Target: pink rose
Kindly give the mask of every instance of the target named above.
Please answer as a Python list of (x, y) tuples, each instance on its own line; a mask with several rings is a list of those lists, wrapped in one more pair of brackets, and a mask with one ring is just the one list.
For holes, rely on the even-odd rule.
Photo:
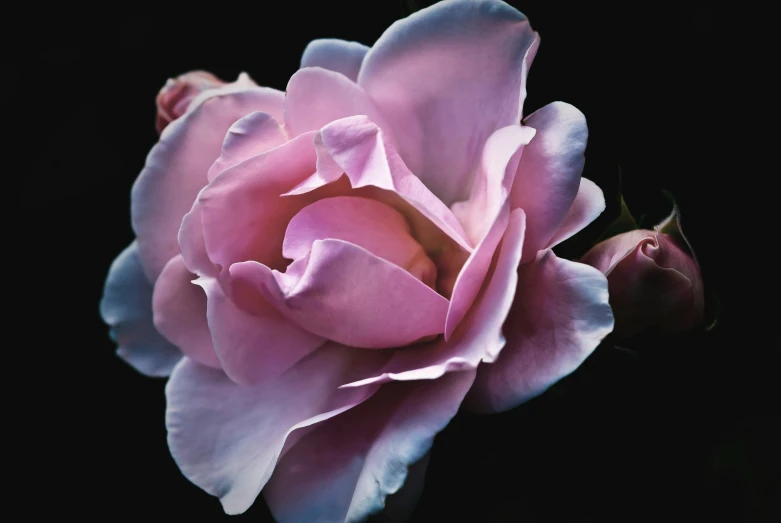
[(168, 375), (166, 424), (171, 453), (185, 476), (221, 501), (227, 514), (245, 512), (261, 491), (277, 521), (354, 521), (381, 510), (389, 494), (423, 473), (432, 440), (463, 404), (480, 413), (507, 410), (535, 396), (578, 367), (613, 326), (605, 276), (590, 266), (558, 258), (550, 248), (587, 226), (605, 207), (597, 185), (581, 177), (588, 129), (581, 111), (556, 101), (521, 120), (527, 73), (540, 41), (523, 14), (499, 0), (453, 0), (436, 4), (392, 25), (371, 49), (350, 41), (316, 40), (309, 44), (285, 92), (253, 85), (228, 85), (204, 90), (161, 134), (133, 188), (131, 212), (136, 239), (114, 262), (108, 276), (101, 310), (125, 360), (145, 374)]
[(679, 332), (693, 327), (703, 321), (704, 307), (703, 283), (700, 270), (692, 250), (680, 229), (677, 206), (671, 215), (653, 230), (635, 230), (612, 237), (596, 245), (580, 261), (593, 266), (607, 276), (609, 287), (610, 301), (615, 317), (615, 335), (622, 337), (628, 337), (650, 328), (669, 333)]

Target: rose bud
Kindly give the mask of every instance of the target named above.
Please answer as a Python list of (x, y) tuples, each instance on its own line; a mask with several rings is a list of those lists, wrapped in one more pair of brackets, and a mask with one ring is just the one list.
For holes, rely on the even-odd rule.
[[(156, 128), (158, 133), (162, 133), (163, 129), (171, 122), (185, 114), (192, 101), (200, 94), (205, 91), (218, 88), (228, 84), (214, 75), (204, 71), (190, 71), (173, 79), (169, 79), (159, 92), (156, 99), (157, 112), (156, 121)], [(253, 81), (243, 72), (234, 83), (240, 85), (254, 85)]]
[(699, 266), (691, 248), (680, 230), (677, 206), (670, 216), (652, 230), (633, 230), (610, 238), (595, 245), (580, 261), (596, 268), (607, 276), (611, 307), (615, 320), (614, 333), (620, 337), (628, 337), (648, 329), (654, 329), (666, 333), (674, 333), (689, 329), (703, 321), (704, 303), (703, 283)]

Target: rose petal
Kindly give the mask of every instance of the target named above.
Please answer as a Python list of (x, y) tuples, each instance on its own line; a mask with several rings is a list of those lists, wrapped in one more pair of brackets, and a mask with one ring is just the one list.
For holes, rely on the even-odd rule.
[(253, 284), (283, 314), (310, 332), (346, 345), (365, 348), (383, 348), (403, 346), (443, 332), (448, 305), (448, 301), (407, 271), (373, 254), (362, 247), (340, 240), (328, 239), (314, 242), (309, 256), (292, 264), (284, 274), (252, 261), (234, 264), (230, 269), (230, 277)]
[(343, 196), (320, 200), (302, 209), (289, 223), (283, 245), (283, 255), (292, 260), (303, 258), (310, 252), (315, 241), (323, 239), (338, 239), (360, 246), (379, 257), (407, 270), (429, 286), (435, 285), (436, 277), (436, 269), (421, 247), (410, 234), (410, 228), (405, 219), (398, 211), (378, 201), (359, 197)]
[(475, 383), (467, 398), (467, 407), (476, 412), (499, 412), (507, 410), (541, 394), (560, 379), (574, 371), (613, 328), (613, 315), (608, 302), (607, 281), (601, 273), (590, 266), (558, 258), (551, 250), (539, 251), (535, 261), (520, 266), (516, 299), (504, 325), (507, 343), (494, 363), (480, 365)]
[(195, 276), (185, 267), (181, 255), (173, 257), (162, 271), (155, 284), (152, 299), (152, 305), (154, 313), (154, 325), (163, 336), (180, 349), (183, 353), (199, 363), (219, 369), (221, 365), (214, 350), (212, 339), (207, 322), (207, 300), (203, 289), (193, 283)]
[(286, 225), (298, 211), (313, 200), (298, 198), (280, 198), (281, 194), (291, 189), (314, 172), (316, 157), (312, 143), (314, 132), (299, 136), (276, 148), (242, 162), (225, 171), (204, 189), (198, 199), (206, 251), (211, 262), (221, 270), (226, 270), (233, 263), (251, 260), (259, 261), (273, 268), (282, 268), (287, 265), (282, 254), (282, 246)]
[(171, 454), (184, 475), (191, 481), (212, 495), (220, 497), (226, 514), (238, 514), (249, 508), (271, 475), (287, 439), (290, 446), (300, 435), (291, 434), (295, 429), (310, 426), (353, 407), (372, 395), (375, 390), (341, 391), (336, 386), (364, 368), (375, 365), (380, 353), (329, 345), (313, 353), (276, 379), (253, 386), (240, 386), (231, 381), (223, 372), (200, 365), (185, 357), (176, 367), (166, 387), (167, 406), (166, 423)]
[(309, 67), (297, 71), (288, 82), (284, 106), (287, 131), (293, 137), (305, 132), (318, 130), (333, 121), (355, 115), (365, 115), (382, 127), (383, 121), (374, 104), (362, 88), (342, 74), (317, 67)]
[(178, 235), (178, 241), (185, 266), (194, 274), (198, 276), (217, 276), (219, 271), (210, 260), (206, 251), (201, 214), (201, 210), (198, 200), (205, 189), (204, 187), (199, 194), (190, 211), (183, 217), (181, 226)]
[(535, 137), (525, 148), (511, 193), (512, 208), (521, 207), (526, 212), (528, 221), (527, 236), (522, 263), (534, 259), (537, 251), (544, 248), (551, 240), (563, 222), (577, 195), (585, 159), (584, 154), (588, 133), (585, 118), (577, 108), (562, 102), (554, 102), (543, 107), (525, 119), (524, 123), (538, 131)]
[(423, 458), (431, 447), (435, 435), (445, 427), (455, 414), (474, 377), (474, 370), (448, 374), (437, 381), (385, 384), (374, 396), (362, 404), (323, 423), (307, 434), (280, 461), (264, 492), (264, 496), (275, 519), (281, 523), (304, 521), (361, 521), (384, 508), (386, 496), (399, 491), (405, 481), (409, 467)]
[(436, 265), (439, 271), (437, 285), (438, 291), (445, 296), (450, 296), (456, 277), (472, 249), (464, 231), (455, 215), (408, 170), (383, 131), (365, 116), (355, 116), (336, 121), (323, 128), (315, 140), (317, 151), (317, 172), (288, 193), (292, 195), (306, 194), (342, 180), (344, 174), (357, 195), (366, 196), (383, 202), (395, 208), (407, 218), (413, 230), (413, 235)]
[(152, 299), (153, 288), (144, 274), (138, 255), (138, 244), (134, 241), (120, 253), (111, 266), (106, 280), (100, 305), (100, 313), (103, 320), (111, 328), (110, 335), (118, 345), (117, 354), (138, 371), (149, 376), (168, 376), (182, 355), (179, 349), (162, 337), (153, 324)]
[(514, 125), (499, 130), (489, 138), (484, 149), (481, 165), (471, 199), (467, 201), (454, 205), (454, 211), (464, 225), (473, 243), (478, 245), (470, 255), (460, 272), (454, 286), (446, 325), (445, 338), (448, 339), (466, 314), (482, 286), (497, 247), (504, 234), (509, 217), (509, 206), (508, 197), (523, 148), (534, 137), (534, 129)]
[(242, 93), (248, 90), (263, 94), (265, 101), (262, 108), (256, 109), (260, 111), (269, 113), (273, 118), (280, 122), (283, 121), (283, 110), (284, 92), (272, 88), (264, 87), (259, 87), (249, 76), (246, 72), (241, 72), (236, 81), (210, 91), (201, 93), (195, 97), (188, 107), (187, 111), (191, 112), (207, 100), (215, 96), (225, 96)]
[(498, 130), (491, 135), (484, 146), (478, 171), (472, 189), (472, 193), (468, 200), (455, 203), (451, 208), (463, 226), (472, 244), (476, 245), (482, 241), (495, 220), (495, 216), (504, 203), (513, 184), (523, 149), (534, 137), (536, 129), (515, 124)]
[(444, 336), (447, 341), (466, 315), (483, 285), (492, 261), (494, 253), (506, 231), (510, 217), (509, 203), (505, 202), (504, 206), (496, 213), (492, 226), (475, 250), (470, 255), (463, 267), (456, 280), (449, 305)]
[(640, 243), (645, 239), (652, 238), (654, 234), (651, 230), (637, 229), (608, 239), (597, 244), (582, 257), (580, 262), (591, 266), (608, 276), (615, 266), (624, 258), (633, 252)]
[(253, 112), (239, 119), (229, 128), (225, 137), (220, 155), (210, 168), (207, 174), (208, 181), (212, 181), (220, 173), (248, 158), (261, 154), (286, 142), (288, 137), (280, 125), (270, 114), (263, 112)]
[(472, 179), (484, 142), (496, 129), (520, 122), (525, 58), (536, 37), (524, 15), (505, 3), (497, 0), (470, 1), (454, 0), (435, 4), (393, 24), (380, 38), (366, 55), (357, 81), (372, 98), (389, 124), (400, 154), (412, 172), (416, 173), (430, 190), (448, 205), (468, 197)]
[(524, 242), (525, 217), (521, 209), (516, 209), (511, 214), (501, 247), (490, 268), (485, 285), (467, 316), (448, 341), (441, 339), (423, 346), (397, 350), (379, 374), (342, 386), (357, 387), (391, 381), (425, 380), (439, 378), (449, 372), (475, 368), (481, 361), (492, 362), (497, 356), (506, 342), (502, 332), (502, 327), (516, 295), (517, 269)]
[(378, 514), (374, 519), (378, 523), (386, 523), (402, 521), (409, 521), (421, 497), (430, 460), (431, 453), (427, 452), (420, 460), (409, 466), (406, 477), (402, 486), (399, 490), (385, 498), (385, 504), (381, 514)]
[[(466, 234), (458, 220), (448, 208), (433, 194), (420, 181), (406, 166), (395, 150), (384, 132), (366, 116), (359, 115), (332, 122), (320, 131), (315, 142), (317, 149), (317, 179), (333, 181), (343, 173), (347, 175), (353, 188), (372, 186), (398, 194), (460, 245), (471, 252), (471, 247), (466, 239)], [(316, 188), (307, 180), (290, 193), (299, 194)]]
[(302, 56), (300, 67), (319, 67), (340, 73), (356, 82), (364, 57), (370, 48), (358, 42), (327, 38), (328, 39), (317, 39), (310, 42), (305, 49)]
[(257, 87), (246, 87), (230, 94), (224, 93), (224, 88), (212, 89), (204, 92), (192, 103), (196, 107), (166, 127), (147, 157), (146, 164), (133, 186), (131, 197), (131, 215), (133, 228), (137, 236), (139, 255), (145, 273), (150, 281), (155, 281), (169, 259), (180, 253), (177, 238), (183, 216), (189, 211), (198, 193), (207, 184), (207, 171), (219, 155), (225, 134), (234, 122), (245, 115), (255, 111), (271, 112), (270, 108), (278, 103), (278, 91)]
[(603, 193), (599, 187), (589, 179), (581, 178), (577, 195), (562, 223), (546, 247), (551, 248), (566, 240), (582, 230), (599, 216), (604, 210), (606, 206)]
[(214, 350), (226, 374), (234, 381), (241, 384), (252, 384), (266, 382), (280, 375), (323, 344), (325, 340), (303, 329), (286, 319), (273, 307), (261, 297), (253, 293), (250, 299), (246, 299), (247, 293), (241, 289), (241, 282), (233, 282), (235, 299), (244, 298), (245, 308), (240, 307), (223, 290), (219, 282), (215, 278), (204, 277), (195, 281), (206, 292), (208, 325), (211, 333)]

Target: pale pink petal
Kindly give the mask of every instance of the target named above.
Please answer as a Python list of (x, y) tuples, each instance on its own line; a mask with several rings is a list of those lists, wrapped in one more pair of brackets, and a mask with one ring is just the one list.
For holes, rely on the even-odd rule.
[(474, 378), (475, 370), (449, 374), (435, 381), (387, 384), (364, 403), (319, 425), (305, 435), (280, 461), (263, 494), (275, 519), (281, 523), (311, 521), (362, 521), (384, 508), (386, 497), (400, 490), (408, 475), (408, 467), (423, 459), (432, 445), (435, 435), (445, 427), (456, 413)]
[(207, 300), (203, 289), (192, 282), (196, 277), (186, 268), (180, 255), (172, 258), (164, 268), (154, 285), (152, 300), (155, 326), (160, 333), (180, 349), (183, 353), (199, 363), (216, 368), (222, 368), (213, 347), (211, 334), (207, 322)]
[(581, 178), (577, 195), (562, 223), (546, 247), (551, 248), (566, 240), (583, 229), (597, 218), (605, 210), (605, 199), (602, 191), (595, 183), (590, 180), (585, 178)]
[(166, 423), (170, 451), (181, 471), (188, 479), (212, 495), (220, 497), (225, 512), (232, 515), (244, 512), (253, 502), (270, 477), (285, 443), (292, 445), (297, 437), (293, 430), (315, 424), (359, 404), (375, 392), (371, 389), (346, 391), (337, 389), (338, 385), (357, 373), (375, 365), (381, 353), (327, 345), (309, 356), (275, 379), (252, 386), (241, 386), (234, 383), (221, 371), (202, 366), (186, 358), (176, 367), (166, 387), (167, 406)]
[(219, 282), (215, 278), (204, 277), (195, 281), (207, 295), (207, 318), (214, 349), (225, 372), (234, 382), (242, 384), (262, 383), (276, 378), (302, 359), (325, 343), (324, 339), (301, 328), (283, 317), (279, 312), (256, 293), (243, 292), (240, 282), (233, 282), (233, 296), (227, 296)]
[(527, 215), (527, 237), (522, 263), (535, 258), (536, 252), (548, 245), (563, 222), (574, 201), (579, 190), (588, 133), (585, 118), (577, 108), (562, 102), (554, 102), (543, 107), (524, 120), (524, 124), (536, 129), (538, 133), (525, 148), (511, 194), (512, 208), (522, 207)]
[(467, 407), (476, 412), (499, 412), (507, 410), (541, 394), (559, 380), (572, 372), (586, 359), (613, 327), (613, 316), (608, 300), (607, 280), (600, 272), (590, 266), (558, 258), (550, 249), (539, 252), (535, 260), (520, 267), (515, 303), (506, 320), (504, 327), (507, 343), (494, 363), (480, 365), (475, 383), (467, 398)]
[(289, 223), (283, 245), (283, 255), (292, 260), (303, 258), (310, 252), (315, 241), (328, 238), (342, 240), (361, 246), (377, 256), (405, 269), (429, 286), (433, 286), (436, 281), (436, 269), (421, 247), (411, 235), (410, 228), (403, 215), (391, 207), (372, 199), (349, 196), (322, 199), (302, 209)]
[(475, 368), (482, 361), (489, 362), (494, 361), (504, 345), (505, 339), (502, 333), (502, 327), (516, 295), (517, 271), (524, 242), (524, 214), (520, 208), (511, 213), (503, 241), (486, 278), (487, 282), (478, 296), (470, 312), (449, 340), (439, 339), (426, 345), (396, 350), (381, 373), (343, 386), (356, 387), (391, 381), (427, 380), (439, 378), (449, 372)]
[(472, 252), (458, 275), (451, 298), (444, 338), (448, 339), (468, 311), (482, 286), (497, 247), (503, 236), (509, 217), (509, 205), (508, 196), (524, 146), (534, 137), (534, 129), (514, 125), (496, 131), (486, 142), (480, 167), (471, 198), (465, 202), (454, 205), (454, 211), (461, 221), (470, 236), (471, 241), (477, 245), (476, 249)]
[(420, 460), (409, 466), (405, 480), (401, 488), (394, 493), (388, 495), (385, 499), (385, 504), (381, 514), (376, 517), (376, 523), (386, 523), (404, 521), (409, 521), (413, 514), (422, 495), (425, 484), (426, 475), (431, 455), (430, 450)]
[(223, 171), (249, 158), (260, 154), (281, 145), (287, 141), (287, 135), (278, 122), (270, 114), (263, 112), (253, 112), (236, 121), (229, 129), (225, 137), (219, 158), (212, 164), (206, 176), (210, 182)]
[(306, 194), (343, 179), (344, 174), (357, 195), (368, 196), (383, 202), (399, 210), (409, 220), (413, 234), (439, 269), (437, 288), (444, 296), (449, 296), (461, 267), (473, 249), (461, 225), (455, 215), (408, 170), (383, 131), (365, 116), (355, 116), (336, 121), (323, 128), (316, 138), (317, 158), (317, 172), (287, 194), (292, 195)]
[(167, 262), (180, 252), (177, 240), (177, 236), (183, 217), (190, 209), (198, 193), (207, 184), (207, 171), (219, 155), (226, 132), (236, 120), (255, 111), (270, 111), (270, 107), (278, 103), (275, 90), (257, 87), (233, 88), (233, 92), (225, 93), (223, 88), (207, 90), (194, 100), (188, 113), (168, 125), (147, 157), (145, 166), (133, 186), (131, 197), (131, 211), (132, 225), (137, 237), (139, 254), (144, 271), (150, 281), (155, 281)]
[(185, 266), (194, 274), (198, 276), (217, 276), (219, 271), (210, 260), (206, 251), (201, 216), (201, 210), (198, 200), (205, 187), (196, 199), (190, 211), (183, 217), (180, 229), (178, 235), (178, 241)]
[(594, 267), (607, 276), (609, 276), (614, 267), (624, 258), (633, 252), (641, 242), (654, 236), (653, 231), (638, 229), (621, 234), (599, 243), (590, 250), (581, 258), (580, 262)]
[(301, 60), (300, 67), (319, 67), (340, 73), (356, 82), (364, 57), (370, 48), (357, 42), (328, 38), (312, 40), (304, 50)]
[(400, 154), (410, 169), (447, 205), (467, 198), (483, 145), (488, 137), (497, 129), (520, 122), (525, 68), (531, 65), (531, 57), (526, 56), (536, 37), (524, 15), (505, 3), (497, 0), (453, 0), (435, 4), (393, 24), (379, 39), (365, 57), (357, 81), (372, 98), (389, 124)]
[(536, 133), (535, 129), (515, 124), (498, 130), (491, 135), (484, 146), (481, 159), (469, 199), (455, 203), (452, 207), (454, 213), (458, 218), (473, 246), (480, 243), (492, 225), (497, 212), (503, 205), (512, 187), (524, 147), (531, 141)]
[[(335, 181), (341, 173), (346, 174), (353, 188), (375, 187), (398, 194), (447, 234), (463, 248), (471, 250), (464, 231), (458, 220), (448, 208), (433, 194), (420, 181), (406, 166), (394, 149), (384, 132), (367, 117), (358, 115), (332, 122), (321, 130), (315, 142), (318, 147), (317, 155), (318, 178), (330, 182)], [(299, 194), (315, 189), (307, 180), (289, 194)]]
[(107, 276), (100, 305), (100, 313), (103, 320), (110, 328), (110, 336), (118, 345), (117, 354), (138, 371), (149, 376), (168, 376), (173, 368), (182, 356), (181, 351), (165, 339), (155, 328), (153, 323), (152, 300), (153, 288), (144, 274), (138, 255), (137, 244), (134, 240), (114, 261)]
[(262, 107), (255, 110), (269, 113), (276, 121), (283, 122), (283, 110), (284, 92), (272, 88), (264, 87), (259, 87), (249, 76), (246, 72), (241, 72), (236, 81), (207, 92), (203, 92), (194, 98), (188, 107), (187, 111), (190, 112), (197, 108), (202, 103), (215, 96), (222, 96), (231, 95), (251, 90), (264, 95), (264, 103)]
[(284, 106), (287, 132), (292, 136), (319, 129), (335, 120), (356, 115), (365, 115), (382, 127), (382, 119), (373, 103), (363, 89), (342, 74), (317, 67), (310, 67), (298, 70), (288, 82)]
[(211, 262), (220, 270), (226, 270), (233, 263), (250, 260), (255, 260), (274, 268), (283, 268), (287, 265), (282, 254), (282, 245), (286, 226), (296, 213), (315, 198), (280, 198), (281, 194), (291, 189), (315, 172), (316, 159), (315, 150), (312, 144), (314, 133), (307, 133), (263, 154), (248, 159), (226, 170), (204, 189), (198, 199), (206, 251)]
[(450, 300), (444, 335), (445, 340), (449, 340), (455, 330), (467, 314), (484, 283), (496, 250), (505, 233), (509, 220), (510, 213), (509, 208), (509, 202), (505, 201), (504, 205), (495, 214), (493, 224), (478, 246), (470, 255), (457, 277)]
[(403, 346), (443, 332), (448, 305), (447, 300), (407, 271), (373, 254), (362, 247), (340, 240), (328, 239), (315, 241), (308, 257), (295, 261), (285, 274), (271, 270), (262, 264), (251, 261), (235, 264), (229, 269), (232, 279), (253, 284), (282, 313), (310, 332), (349, 346), (368, 348), (385, 348)]

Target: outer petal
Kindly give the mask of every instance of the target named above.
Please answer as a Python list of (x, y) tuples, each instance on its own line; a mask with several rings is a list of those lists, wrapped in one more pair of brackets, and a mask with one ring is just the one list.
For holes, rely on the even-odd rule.
[(333, 121), (355, 115), (365, 115), (382, 127), (383, 121), (374, 104), (362, 88), (342, 74), (318, 67), (311, 67), (298, 70), (288, 82), (285, 100), (285, 121), (288, 132), (291, 136), (296, 136), (305, 132), (318, 130)]
[(207, 184), (207, 171), (219, 155), (226, 132), (236, 120), (254, 111), (271, 111), (279, 102), (279, 92), (272, 89), (254, 87), (234, 88), (232, 93), (226, 94), (223, 87), (206, 91), (193, 101), (189, 112), (166, 127), (160, 137), (160, 141), (154, 146), (147, 157), (146, 164), (133, 186), (131, 198), (131, 210), (132, 224), (137, 237), (139, 254), (145, 273), (150, 281), (155, 281), (168, 260), (179, 253), (177, 236), (183, 217), (190, 209), (198, 193)]
[(554, 102), (540, 109), (528, 117), (524, 123), (536, 129), (537, 133), (534, 138), (525, 148), (511, 193), (512, 206), (523, 208), (527, 215), (527, 236), (523, 262), (533, 259), (537, 251), (544, 248), (549, 243), (567, 215), (579, 190), (581, 176), (585, 160), (584, 155), (588, 133), (585, 118), (581, 112), (571, 105), (560, 102)]
[(327, 38), (328, 39), (317, 39), (310, 42), (305, 49), (302, 56), (300, 67), (319, 67), (340, 73), (356, 82), (364, 57), (370, 48), (358, 42)]
[(448, 372), (474, 369), (481, 361), (493, 362), (506, 342), (501, 329), (516, 295), (517, 269), (524, 242), (524, 215), (522, 210), (516, 209), (511, 214), (503, 242), (488, 274), (487, 283), (478, 296), (469, 314), (449, 340), (438, 340), (425, 346), (397, 350), (379, 374), (343, 386), (356, 387), (391, 381), (425, 380), (439, 378)]
[(613, 328), (613, 315), (608, 302), (607, 280), (602, 273), (587, 265), (558, 258), (548, 249), (539, 252), (534, 262), (522, 265), (519, 270), (519, 282), (515, 302), (504, 326), (507, 343), (495, 363), (480, 366), (475, 384), (468, 396), (466, 405), (472, 410), (480, 412), (498, 412), (510, 409), (542, 393), (553, 384), (576, 369)]
[(322, 345), (326, 340), (302, 329), (286, 319), (261, 297), (255, 293), (247, 294), (238, 282), (233, 285), (234, 299), (241, 299), (244, 307), (240, 307), (224, 293), (217, 279), (206, 277), (195, 281), (205, 291), (207, 298), (207, 318), (215, 351), (226, 374), (236, 383), (245, 384), (263, 383), (275, 378)]
[(468, 196), (473, 176), (484, 142), (496, 129), (520, 122), (525, 58), (536, 37), (524, 15), (505, 3), (497, 0), (452, 0), (435, 4), (393, 24), (381, 37), (365, 57), (357, 82), (375, 101), (391, 127), (392, 134), (398, 142), (399, 152), (406, 163), (441, 200), (449, 205)]
[(100, 313), (103, 319), (111, 328), (110, 334), (118, 346), (117, 354), (141, 373), (151, 376), (167, 376), (182, 356), (181, 352), (158, 333), (153, 323), (152, 300), (153, 288), (144, 275), (138, 255), (138, 244), (134, 241), (113, 261), (107, 277), (100, 306)]
[(222, 172), (246, 159), (263, 153), (285, 143), (288, 139), (285, 131), (271, 115), (265, 112), (253, 112), (241, 118), (230, 127), (225, 137), (220, 155), (210, 168), (207, 174), (208, 181), (211, 181)]
[(402, 521), (409, 521), (421, 497), (424, 488), (426, 475), (430, 459), (431, 454), (429, 451), (425, 456), (415, 463), (409, 466), (408, 472), (403, 485), (398, 491), (386, 497), (384, 509), (381, 514), (376, 516), (373, 520), (377, 523), (388, 523)]
[(603, 193), (599, 187), (589, 179), (581, 178), (577, 195), (573, 203), (559, 228), (551, 239), (546, 248), (551, 248), (571, 237), (583, 229), (597, 218), (605, 209), (605, 201)]
[(260, 87), (251, 79), (247, 73), (241, 72), (236, 81), (225, 85), (211, 91), (205, 91), (196, 96), (190, 104), (187, 109), (189, 113), (194, 110), (207, 100), (216, 96), (228, 96), (245, 92), (251, 90), (264, 93), (265, 101), (262, 108), (256, 109), (260, 111), (266, 112), (278, 121), (283, 121), (283, 108), (284, 92), (272, 88)]
[(218, 276), (219, 270), (210, 260), (206, 251), (201, 214), (201, 208), (199, 202), (200, 196), (205, 189), (204, 187), (199, 194), (190, 211), (183, 217), (181, 226), (178, 235), (178, 241), (185, 266), (194, 274), (201, 276)]
[(406, 345), (443, 332), (448, 305), (448, 301), (410, 273), (356, 245), (340, 240), (315, 240), (309, 257), (298, 260), (283, 274), (252, 261), (234, 264), (230, 269), (231, 277), (254, 284), (258, 290), (286, 316), (310, 332), (346, 345), (365, 348), (388, 348)]
[(152, 299), (155, 326), (160, 333), (182, 350), (183, 353), (198, 362), (219, 369), (221, 366), (213, 347), (211, 334), (207, 322), (207, 301), (203, 289), (193, 283), (195, 276), (185, 267), (181, 255), (173, 257), (163, 270), (155, 284)]
[(435, 381), (385, 384), (372, 398), (355, 408), (329, 420), (308, 433), (280, 462), (264, 493), (273, 515), (280, 523), (306, 521), (357, 522), (383, 509), (386, 497), (398, 491), (404, 483), (409, 466), (422, 459), (431, 447), (434, 437), (452, 419), (474, 378), (474, 370), (449, 374)]
[[(171, 454), (186, 477), (212, 495), (220, 497), (225, 511), (230, 514), (242, 513), (250, 506), (271, 475), (288, 437), (293, 430), (315, 424), (359, 404), (375, 391), (370, 389), (351, 391), (338, 390), (337, 386), (358, 371), (374, 365), (380, 354), (331, 345), (322, 348), (274, 380), (249, 387), (236, 385), (220, 371), (200, 365), (186, 358), (176, 367), (166, 387), (167, 404), (166, 423)], [(287, 444), (291, 446), (299, 435), (293, 434)]]

